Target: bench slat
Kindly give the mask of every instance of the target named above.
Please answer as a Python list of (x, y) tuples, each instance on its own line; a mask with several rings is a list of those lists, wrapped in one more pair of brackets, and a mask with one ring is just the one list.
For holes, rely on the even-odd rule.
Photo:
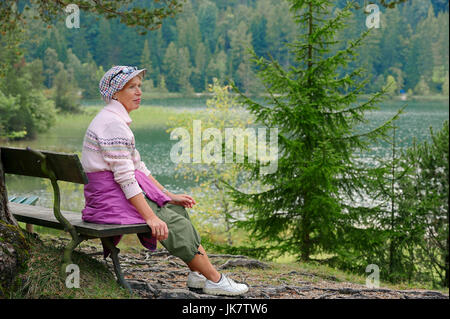
[(20, 203), (24, 203), (27, 199), (27, 197), (23, 196), (19, 196), (21, 197), (17, 197), (13, 202)]
[(33, 205), (38, 201), (39, 197), (35, 196), (29, 196), (31, 197), (27, 197), (27, 199), (23, 202), (22, 203), (22, 204)]
[[(24, 149), (17, 148), (1, 147), (0, 152), (4, 173), (28, 176), (48, 178), (41, 171), (40, 159), (34, 154)], [(48, 164), (55, 173), (57, 180), (65, 181), (74, 183), (85, 184), (89, 183), (87, 177), (82, 168), (80, 160), (76, 154), (69, 154), (44, 151), (39, 151), (46, 156)]]
[[(147, 224), (118, 225), (108, 224), (99, 224), (84, 222), (81, 218), (81, 213), (66, 211), (62, 211), (62, 213), (67, 220), (73, 225), (79, 234), (99, 238), (126, 234), (151, 232)], [(56, 219), (53, 212), (53, 209), (37, 206), (33, 206), (11, 202), (9, 202), (8, 205), (10, 211), (17, 220), (23, 222), (36, 225), (59, 229), (63, 229), (63, 227)]]

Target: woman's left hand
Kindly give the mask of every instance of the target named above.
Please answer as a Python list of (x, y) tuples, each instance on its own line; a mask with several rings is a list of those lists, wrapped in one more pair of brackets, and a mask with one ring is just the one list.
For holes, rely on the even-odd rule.
[(171, 196), (171, 198), (172, 200), (168, 202), (171, 204), (182, 206), (186, 208), (190, 208), (194, 206), (196, 203), (194, 199), (190, 196), (185, 194), (175, 194)]

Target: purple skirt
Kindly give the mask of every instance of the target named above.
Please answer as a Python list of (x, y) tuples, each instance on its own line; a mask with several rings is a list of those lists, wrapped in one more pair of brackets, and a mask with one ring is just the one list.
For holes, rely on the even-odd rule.
[[(85, 207), (82, 211), (82, 221), (101, 224), (118, 224), (122, 225), (133, 224), (141, 224), (146, 222), (133, 205), (128, 201), (118, 183), (114, 179), (114, 174), (110, 171), (101, 171), (99, 172), (87, 173), (89, 183), (84, 186), (85, 203)], [(155, 186), (143, 172), (136, 170), (135, 177), (147, 198), (155, 203), (160, 207), (164, 206), (171, 199)], [(151, 236), (151, 232), (149, 227), (149, 233), (137, 234), (141, 243), (147, 248), (151, 250), (156, 249), (156, 237)], [(113, 245), (117, 245), (122, 236), (113, 236)], [(105, 259), (111, 252), (103, 246)]]

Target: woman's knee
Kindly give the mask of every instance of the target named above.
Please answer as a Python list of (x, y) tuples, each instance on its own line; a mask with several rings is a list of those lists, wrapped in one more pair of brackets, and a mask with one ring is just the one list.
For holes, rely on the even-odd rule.
[(190, 220), (190, 217), (186, 209), (182, 206), (170, 204), (166, 204), (168, 205), (166, 207), (171, 210), (185, 218), (189, 220)]
[(166, 249), (173, 255), (178, 257), (182, 259), (183, 261), (188, 262), (195, 256), (201, 243), (200, 238), (198, 234), (194, 228), (186, 223), (181, 227), (179, 225), (176, 227), (169, 228), (169, 237), (165, 240), (161, 242)]

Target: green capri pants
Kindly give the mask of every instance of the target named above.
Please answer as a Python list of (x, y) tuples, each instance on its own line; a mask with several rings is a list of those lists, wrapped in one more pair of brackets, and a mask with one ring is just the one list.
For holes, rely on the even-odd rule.
[(146, 198), (149, 205), (153, 211), (160, 219), (166, 223), (169, 230), (168, 238), (160, 242), (171, 254), (180, 258), (186, 263), (189, 263), (195, 256), (198, 252), (198, 247), (200, 246), (201, 242), (200, 236), (192, 224), (188, 213), (184, 207), (177, 205), (167, 204), (162, 207), (160, 207), (154, 202)]

